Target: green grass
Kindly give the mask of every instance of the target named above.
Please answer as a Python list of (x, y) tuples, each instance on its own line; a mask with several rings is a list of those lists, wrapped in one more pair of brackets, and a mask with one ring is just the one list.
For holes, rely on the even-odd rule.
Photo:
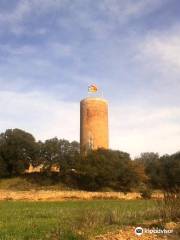
[(84, 238), (78, 237), (78, 233), (82, 233), (86, 236), (91, 236), (127, 225), (134, 225), (143, 223), (144, 220), (151, 220), (157, 218), (157, 206), (155, 202), (151, 200), (113, 201), (111, 200), (100, 200), (96, 201), (75, 201), (53, 202), (24, 202), (8, 201), (0, 202), (0, 240), (18, 240), (58, 239), (62, 240), (69, 239), (86, 239)]

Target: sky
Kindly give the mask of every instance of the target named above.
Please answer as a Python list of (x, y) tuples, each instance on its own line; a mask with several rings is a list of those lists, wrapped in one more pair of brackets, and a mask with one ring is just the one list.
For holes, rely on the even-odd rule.
[(9, 128), (20, 128), (33, 134), (37, 140), (43, 140), (55, 137), (79, 141), (79, 101), (87, 96), (87, 86), (94, 83), (103, 91), (104, 97), (109, 101), (109, 122), (110, 148), (128, 152), (132, 157), (136, 157), (142, 152), (157, 152), (161, 155), (166, 153), (170, 154), (180, 150), (180, 17), (179, 13), (180, 5), (180, 0), (100, 0), (96, 1), (88, 0), (0, 0), (0, 133)]

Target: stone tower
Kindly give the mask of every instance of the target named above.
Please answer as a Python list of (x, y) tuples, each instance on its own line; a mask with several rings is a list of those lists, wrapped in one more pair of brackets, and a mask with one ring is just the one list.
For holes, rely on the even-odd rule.
[(89, 150), (94, 150), (100, 148), (105, 148), (107, 149), (109, 145), (108, 128), (108, 103), (105, 99), (98, 97), (88, 97), (80, 101), (80, 143), (81, 153), (85, 153)]

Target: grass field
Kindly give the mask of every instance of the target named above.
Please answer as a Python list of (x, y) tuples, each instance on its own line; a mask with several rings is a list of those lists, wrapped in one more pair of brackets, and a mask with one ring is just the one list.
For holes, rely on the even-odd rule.
[(40, 239), (57, 239), (61, 240), (66, 239), (73, 240), (82, 239), (86, 239), (86, 236), (92, 236), (122, 227), (124, 226), (142, 224), (146, 220), (152, 220), (157, 218), (158, 214), (156, 202), (151, 200), (132, 200), (128, 201), (102, 200), (96, 201), (75, 201), (53, 202), (32, 202), (4, 201), (0, 202), (0, 240), (22, 240), (27, 239), (31, 240)]
[[(148, 226), (154, 224), (162, 224), (157, 222), (163, 216), (165, 216), (165, 222), (177, 221), (177, 217), (174, 221), (174, 216), (179, 216), (179, 212), (180, 206), (177, 200), (168, 203), (162, 201), (158, 193), (154, 196), (156, 200), (144, 200), (140, 199), (138, 194), (134, 192), (125, 194), (113, 192), (92, 192), (78, 191), (75, 189), (71, 189), (61, 183), (56, 184), (48, 182), (46, 178), (41, 178), (42, 181), (37, 183), (35, 180), (23, 177), (15, 177), (17, 178), (4, 179), (0, 179), (0, 240), (85, 240), (94, 239), (94, 237), (108, 232), (113, 234), (114, 231), (123, 229), (123, 237), (120, 239), (131, 239), (132, 234), (134, 238), (133, 228), (128, 226)], [(114, 240), (114, 238), (104, 237), (104, 234), (102, 240)], [(179, 239), (179, 236), (171, 239), (175, 240)], [(147, 235), (147, 238), (141, 238), (144, 240), (149, 239)], [(126, 233), (131, 234), (125, 237)]]

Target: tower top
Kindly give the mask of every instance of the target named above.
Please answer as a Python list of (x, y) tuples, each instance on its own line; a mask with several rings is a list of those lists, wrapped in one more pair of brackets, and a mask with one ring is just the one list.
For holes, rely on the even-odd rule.
[(93, 96), (95, 97), (91, 96), (89, 96), (81, 100), (81, 102), (85, 102), (96, 101), (108, 103), (109, 102), (105, 99), (101, 97)]

